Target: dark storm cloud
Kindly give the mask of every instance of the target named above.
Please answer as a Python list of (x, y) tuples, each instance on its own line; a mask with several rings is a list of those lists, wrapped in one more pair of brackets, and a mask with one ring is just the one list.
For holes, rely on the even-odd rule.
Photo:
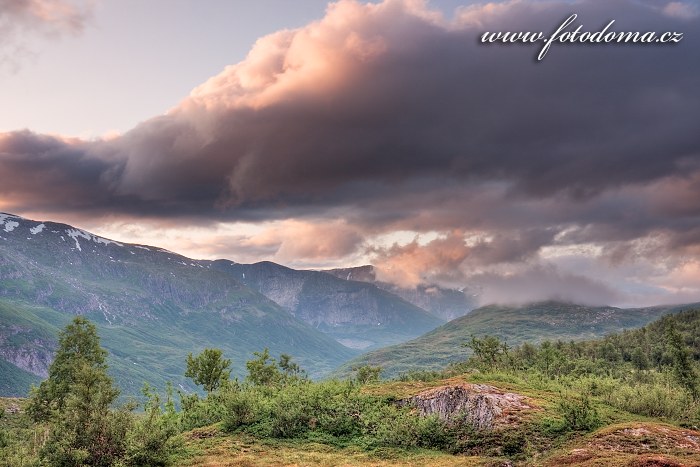
[[(258, 41), (247, 59), (206, 82), (169, 113), (145, 122), (114, 140), (86, 143), (17, 132), (0, 138), (0, 192), (10, 205), (29, 210), (108, 211), (123, 215), (156, 217), (197, 216), (212, 220), (266, 220), (308, 215), (347, 218), (370, 234), (397, 228), (428, 230), (479, 229), (492, 232), (489, 242), (469, 248), (471, 256), (487, 262), (525, 261), (547, 244), (586, 242), (625, 242), (660, 231), (669, 237), (667, 244), (693, 244), (698, 227), (696, 188), (700, 170), (700, 139), (697, 134), (700, 117), (700, 37), (695, 34), (700, 22), (691, 5), (679, 2), (510, 2), (464, 8), (448, 21), (415, 2), (389, 0), (377, 5), (344, 1), (330, 7), (326, 17), (299, 30), (279, 32)], [(614, 31), (685, 31), (683, 42), (673, 45), (554, 45), (542, 62), (534, 62), (540, 46), (487, 46), (476, 43), (483, 31), (551, 31), (574, 11), (585, 31), (596, 31), (615, 18)]]

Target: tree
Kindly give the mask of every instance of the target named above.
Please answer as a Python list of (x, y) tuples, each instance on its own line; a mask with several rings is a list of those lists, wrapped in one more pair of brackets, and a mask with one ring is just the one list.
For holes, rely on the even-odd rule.
[(292, 361), (292, 357), (287, 354), (280, 354), (278, 365), (284, 374), (285, 379), (289, 380), (302, 379), (306, 378), (306, 373), (297, 363)]
[(472, 335), (470, 341), (462, 345), (472, 349), (476, 358), (488, 369), (493, 369), (499, 363), (501, 356), (504, 356), (508, 354), (508, 347), (506, 343), (501, 343), (497, 337), (488, 335), (481, 339), (480, 339)]
[(254, 385), (261, 386), (273, 386), (281, 380), (281, 374), (277, 366), (275, 359), (270, 356), (268, 347), (261, 352), (255, 352), (252, 354), (258, 358), (247, 361), (246, 366), (248, 370), (248, 378)]
[(32, 390), (28, 411), (35, 421), (49, 421), (49, 436), (39, 455), (52, 466), (109, 466), (124, 457), (126, 447), (124, 438), (132, 423), (132, 418), (129, 409), (118, 412), (111, 412), (110, 407), (119, 394), (107, 372), (107, 366), (105, 362), (106, 352), (100, 345), (95, 326), (83, 317), (77, 317), (60, 334), (58, 351), (49, 371), (48, 379)]
[[(59, 335), (59, 345), (54, 360), (49, 368), (48, 379), (42, 382), (38, 388), (33, 388), (27, 411), (35, 421), (45, 421), (57, 412), (62, 412), (65, 406), (68, 395), (74, 390), (76, 384), (90, 369), (96, 374), (104, 385), (111, 387), (112, 383), (106, 372), (107, 368), (105, 361), (107, 352), (101, 348), (95, 326), (83, 317), (76, 317)], [(114, 399), (119, 394), (115, 392)]]
[(193, 379), (195, 384), (203, 386), (207, 393), (211, 393), (219, 388), (229, 380), (231, 360), (222, 358), (222, 351), (218, 349), (205, 348), (196, 358), (190, 353), (187, 358), (187, 368), (185, 376)]
[(378, 382), (382, 371), (382, 368), (379, 366), (374, 367), (369, 365), (364, 365), (354, 369), (356, 372), (356, 379), (357, 383), (362, 385), (370, 383)]
[(692, 362), (692, 357), (688, 346), (684, 343), (681, 335), (672, 321), (666, 332), (667, 343), (673, 356), (673, 373), (677, 380), (685, 389), (689, 391), (694, 399), (698, 399), (700, 395), (700, 391), (698, 387), (698, 374)]

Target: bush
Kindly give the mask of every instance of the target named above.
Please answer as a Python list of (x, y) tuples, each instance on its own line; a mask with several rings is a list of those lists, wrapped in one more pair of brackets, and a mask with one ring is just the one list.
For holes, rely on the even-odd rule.
[(147, 384), (144, 388), (143, 393), (147, 400), (145, 404), (143, 417), (137, 420), (131, 430), (127, 433), (126, 442), (127, 446), (125, 460), (126, 465), (149, 467), (168, 466), (169, 456), (177, 444), (179, 429), (179, 418), (172, 400), (172, 388), (168, 386), (165, 403), (162, 408), (159, 395), (153, 391)]
[(676, 388), (658, 384), (639, 385), (634, 387), (626, 385), (620, 385), (614, 393), (610, 394), (608, 402), (615, 407), (634, 414), (655, 417), (662, 417), (677, 420), (681, 420), (692, 416), (693, 398), (685, 391), (680, 391)]
[(265, 414), (265, 400), (261, 390), (251, 387), (244, 387), (244, 388), (228, 392), (223, 403), (224, 407), (224, 413), (222, 418), (223, 430), (231, 432), (243, 427), (250, 426), (264, 418)]
[(567, 394), (562, 396), (558, 408), (564, 418), (565, 428), (571, 431), (591, 431), (601, 425), (601, 421), (598, 412), (592, 403), (590, 397), (585, 392), (579, 395)]

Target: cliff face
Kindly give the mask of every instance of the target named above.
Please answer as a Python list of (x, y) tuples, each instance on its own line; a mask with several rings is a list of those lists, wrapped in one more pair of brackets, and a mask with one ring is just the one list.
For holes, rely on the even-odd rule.
[(108, 350), (110, 371), (126, 396), (139, 394), (144, 382), (162, 387), (167, 380), (187, 388), (190, 383), (184, 376), (186, 355), (206, 347), (221, 348), (233, 362), (234, 375), (241, 376), (245, 371), (245, 362), (253, 352), (268, 346), (273, 355), (290, 354), (313, 376), (321, 376), (356, 353), (298, 319), (271, 300), (211, 266), (210, 262), (191, 259), (157, 247), (123, 243), (107, 239), (65, 224), (36, 221), (0, 212), (0, 395), (25, 395), (30, 385), (46, 375), (56, 345), (58, 332), (76, 315), (84, 315), (96, 324), (104, 347)]
[(442, 324), (442, 320), (423, 309), (371, 283), (342, 279), (324, 272), (292, 269), (270, 262), (262, 262), (254, 264), (241, 264), (220, 260), (210, 264), (213, 269), (226, 272), (245, 285), (261, 293), (287, 310), (297, 318), (328, 334), (346, 346), (361, 349), (374, 348), (402, 342), (418, 336)]
[(52, 362), (54, 350), (56, 346), (56, 340), (42, 338), (34, 333), (32, 329), (14, 325), (0, 325), (0, 358), (31, 374), (42, 377), (47, 377), (48, 373), (48, 368)]
[(513, 393), (504, 392), (492, 386), (477, 384), (460, 384), (429, 389), (402, 401), (402, 404), (414, 407), (419, 415), (426, 416), (436, 414), (442, 420), (452, 424), (466, 423), (479, 430), (486, 430), (519, 422), (524, 412), (537, 409), (525, 396)]
[(372, 284), (381, 289), (393, 294), (414, 305), (421, 308), (446, 321), (454, 319), (465, 315), (477, 306), (476, 296), (467, 291), (446, 288), (433, 284), (422, 284), (412, 288), (401, 287), (397, 285), (377, 280), (375, 268), (369, 265), (351, 268), (345, 268), (329, 270), (325, 272), (343, 280), (364, 282)]

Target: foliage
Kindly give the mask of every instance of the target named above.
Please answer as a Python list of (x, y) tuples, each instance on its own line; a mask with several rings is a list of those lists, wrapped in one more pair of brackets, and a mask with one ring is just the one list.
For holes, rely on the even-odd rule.
[(50, 435), (39, 456), (53, 466), (71, 466), (76, 465), (109, 466), (125, 456), (126, 449), (125, 440), (126, 433), (131, 427), (132, 420), (128, 410), (111, 411), (110, 407), (118, 395), (118, 391), (114, 388), (110, 379), (103, 368), (88, 365), (85, 361), (77, 360), (72, 371), (72, 381), (63, 397), (63, 403), (57, 407), (50, 421)]
[(230, 376), (230, 370), (231, 360), (222, 358), (222, 351), (218, 349), (205, 348), (196, 358), (190, 353), (187, 358), (187, 368), (184, 376), (192, 378), (195, 384), (203, 386), (207, 394), (212, 392), (227, 382)]
[(131, 430), (127, 433), (126, 442), (127, 446), (125, 460), (126, 465), (143, 466), (165, 466), (169, 464), (170, 455), (178, 445), (179, 438), (175, 435), (179, 435), (179, 417), (174, 405), (172, 386), (167, 386), (165, 402), (161, 405), (161, 397), (149, 385), (145, 383), (143, 393), (147, 401), (144, 406), (144, 415), (138, 419)]
[[(35, 421), (48, 421), (52, 416), (63, 411), (70, 395), (74, 392), (76, 383), (81, 383), (81, 390), (99, 392), (109, 406), (119, 393), (112, 386), (112, 382), (106, 372), (107, 366), (105, 362), (106, 352), (100, 345), (95, 326), (83, 317), (76, 317), (59, 335), (59, 345), (54, 359), (49, 369), (48, 379), (42, 382), (37, 389), (33, 387), (27, 411)], [(85, 387), (85, 377), (90, 377), (90, 383), (99, 387)]]
[(250, 360), (246, 362), (246, 367), (248, 371), (248, 379), (252, 384), (260, 386), (271, 386), (277, 384), (283, 378), (276, 363), (275, 359), (270, 356), (269, 349), (265, 348), (262, 352), (252, 352), (257, 358)]
[(488, 369), (492, 369), (508, 355), (508, 347), (506, 343), (500, 341), (497, 337), (488, 335), (481, 339), (478, 338), (472, 335), (470, 341), (462, 345), (469, 348), (474, 352), (475, 359), (479, 361), (482, 366)]
[(56, 357), (49, 370), (49, 378), (33, 391), (27, 405), (27, 412), (34, 423), (35, 434), (44, 430), (47, 435), (41, 438), (37, 446), (40, 459), (50, 466), (163, 466), (168, 464), (168, 454), (174, 445), (173, 440), (178, 428), (178, 419), (169, 389), (165, 404), (165, 410), (161, 409), (160, 398), (148, 386), (143, 390), (147, 400), (144, 417), (136, 418), (133, 413), (136, 404), (130, 403), (116, 409), (111, 408), (119, 394), (107, 372), (106, 352), (100, 345), (95, 326), (84, 318), (78, 317), (62, 331)]
[(382, 371), (382, 367), (375, 367), (368, 365), (364, 365), (354, 369), (355, 373), (356, 373), (355, 378), (358, 384), (364, 384), (373, 383), (379, 381), (380, 375)]
[(575, 395), (569, 392), (562, 395), (558, 405), (558, 408), (564, 419), (566, 429), (573, 431), (591, 431), (602, 424), (599, 414), (595, 407), (589, 395), (585, 393)]

